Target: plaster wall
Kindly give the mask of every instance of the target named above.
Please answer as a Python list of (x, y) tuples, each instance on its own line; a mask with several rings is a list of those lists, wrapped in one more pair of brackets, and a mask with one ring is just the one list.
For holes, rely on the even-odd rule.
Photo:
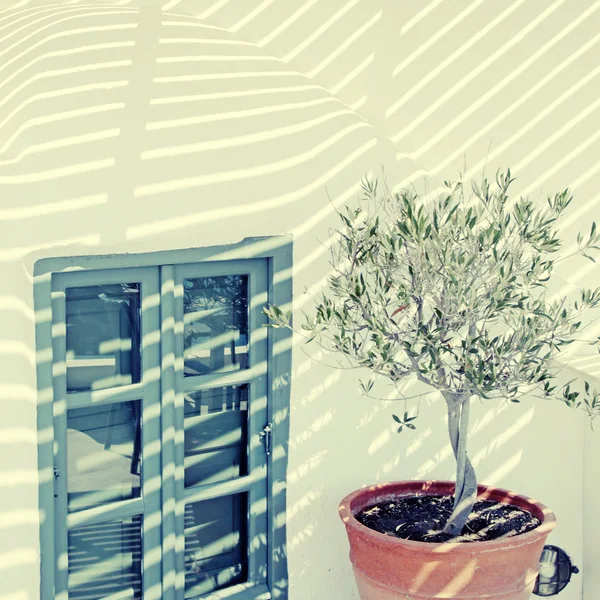
[[(141, 252), (224, 244), (252, 236), (293, 233), (295, 310), (309, 309), (314, 292), (328, 273), (327, 253), (321, 243), (337, 223), (333, 209), (357, 197), (361, 177), (384, 166), (390, 183), (432, 190), (462, 169), (466, 151), (468, 174), (479, 175), (487, 156), (488, 172), (509, 166), (520, 176), (514, 190), (545, 201), (545, 194), (570, 186), (576, 194), (563, 234), (569, 239), (599, 216), (598, 28), (600, 1), (560, 0), (390, 2), (385, 0), (266, 1), (219, 0), (123, 1), (54, 3), (37, 0), (5, 4), (0, 13), (0, 129), (0, 267), (3, 273), (0, 300), (0, 599), (29, 600), (39, 596), (35, 359), (32, 277), (34, 261), (47, 256)], [(423, 396), (417, 432), (396, 436), (389, 405), (361, 398), (354, 378), (328, 368), (298, 342), (294, 346), (287, 514), (290, 600), (356, 599), (343, 528), (337, 517), (337, 502), (350, 490), (372, 482), (410, 478), (450, 478), (454, 473), (440, 398)], [(597, 598), (600, 584), (592, 569), (600, 560), (594, 539), (600, 528), (594, 508), (597, 437), (589, 434), (583, 416), (557, 404), (529, 398), (518, 405), (483, 404), (474, 406), (471, 453), (481, 481), (532, 495), (554, 508), (560, 525), (549, 541), (565, 548), (585, 571), (560, 596), (566, 600), (581, 599), (584, 576), (586, 599)], [(560, 267), (560, 292), (598, 282), (598, 269), (584, 258)], [(581, 374), (598, 375), (596, 357), (579, 346), (568, 357)]]

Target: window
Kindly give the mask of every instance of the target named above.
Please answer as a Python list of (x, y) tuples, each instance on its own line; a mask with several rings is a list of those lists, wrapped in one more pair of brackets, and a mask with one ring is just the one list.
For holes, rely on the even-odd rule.
[(215, 249), (120, 257), (86, 257), (78, 259), (47, 259), (36, 264), (36, 292), (40, 440), (39, 445), (42, 566), (42, 599), (85, 600), (229, 598), (233, 600), (286, 598), (285, 532), (280, 515), (285, 514), (285, 478), (289, 392), (289, 340), (285, 331), (268, 329), (262, 309), (267, 303), (291, 302), (290, 244), (287, 238), (263, 238), (227, 248), (228, 260), (215, 260)]

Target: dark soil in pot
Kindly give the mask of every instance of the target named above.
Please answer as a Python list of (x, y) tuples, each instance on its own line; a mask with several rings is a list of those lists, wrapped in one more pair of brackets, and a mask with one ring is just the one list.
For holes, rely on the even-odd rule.
[(477, 501), (461, 536), (455, 537), (441, 532), (453, 510), (453, 498), (449, 496), (419, 495), (421, 496), (402, 496), (386, 500), (365, 508), (354, 517), (365, 526), (384, 534), (410, 540), (435, 543), (450, 541), (455, 542), (467, 542), (486, 541), (518, 535), (534, 529), (540, 525), (540, 521), (529, 512), (513, 505), (489, 501)]

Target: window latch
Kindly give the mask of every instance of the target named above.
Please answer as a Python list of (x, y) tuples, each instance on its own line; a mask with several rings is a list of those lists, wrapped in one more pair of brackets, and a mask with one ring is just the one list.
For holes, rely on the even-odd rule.
[(60, 476), (60, 469), (56, 466), (55, 465), (53, 469), (54, 479), (57, 480)]
[(271, 441), (272, 427), (272, 423), (267, 423), (259, 434), (260, 439), (262, 440), (265, 446), (266, 455), (268, 456), (271, 455)]

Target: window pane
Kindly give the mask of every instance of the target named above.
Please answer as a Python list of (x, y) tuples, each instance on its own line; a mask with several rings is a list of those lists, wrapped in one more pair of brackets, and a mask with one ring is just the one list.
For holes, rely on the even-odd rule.
[(189, 486), (232, 479), (247, 474), (247, 435), (248, 385), (242, 385), (187, 393), (184, 397), (185, 455), (185, 485)]
[(244, 275), (184, 279), (184, 376), (202, 375), (207, 373), (231, 371), (248, 368), (248, 277)]
[(239, 494), (187, 504), (185, 510), (185, 597), (190, 598), (242, 582), (247, 581), (247, 494)]
[(142, 598), (141, 553), (141, 516), (136, 516), (123, 520), (86, 526), (70, 531), (68, 535), (69, 571), (69, 599), (82, 600), (99, 600), (113, 594), (122, 593), (124, 598)]
[(78, 391), (99, 389), (140, 382), (140, 326), (140, 289), (138, 284), (121, 284), (114, 285), (67, 288), (66, 297), (67, 391)]
[(129, 401), (69, 410), (67, 414), (68, 503), (70, 511), (93, 506), (107, 502), (132, 498), (140, 496), (141, 444), (141, 401)]

